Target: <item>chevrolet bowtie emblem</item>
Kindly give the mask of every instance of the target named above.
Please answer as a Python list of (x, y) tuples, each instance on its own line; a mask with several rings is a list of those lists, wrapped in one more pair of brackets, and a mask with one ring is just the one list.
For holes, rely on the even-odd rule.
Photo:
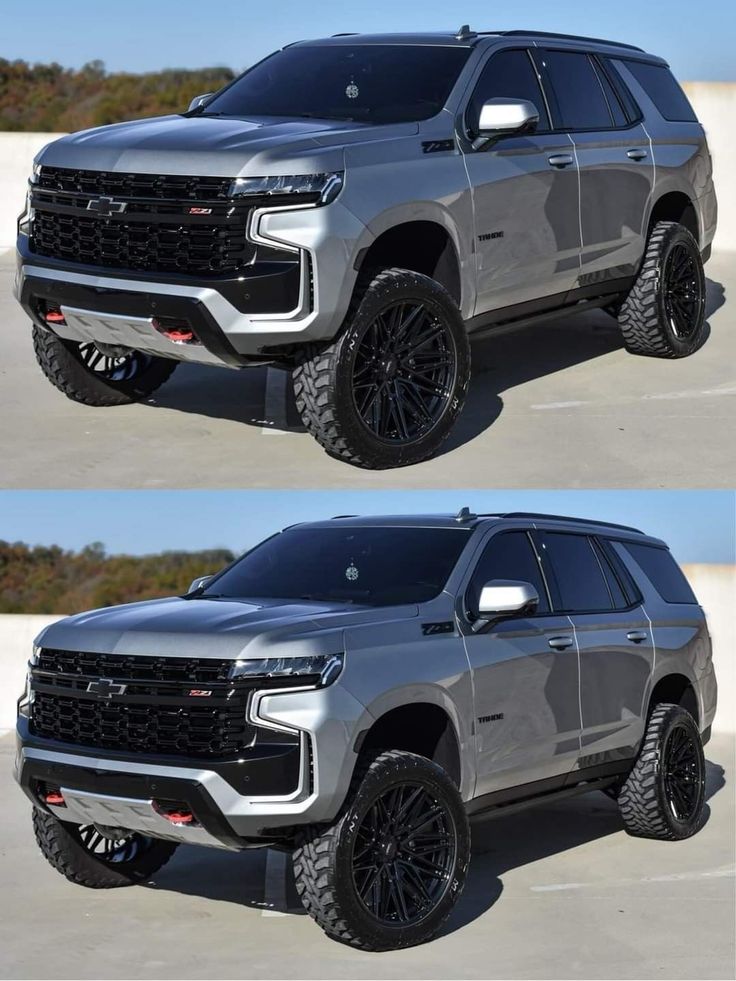
[(99, 198), (90, 200), (87, 205), (87, 209), (101, 215), (106, 216), (116, 213), (120, 213), (126, 210), (127, 204), (126, 202), (115, 201), (112, 197), (101, 197)]

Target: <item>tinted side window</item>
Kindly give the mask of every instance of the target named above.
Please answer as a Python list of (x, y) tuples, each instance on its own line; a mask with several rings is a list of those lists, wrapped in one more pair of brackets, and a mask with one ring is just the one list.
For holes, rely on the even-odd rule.
[(507, 50), (493, 55), (485, 66), (477, 83), (466, 112), (466, 124), (470, 133), (477, 133), (481, 107), (485, 101), (496, 97), (523, 99), (532, 102), (539, 112), (539, 123), (537, 129), (542, 131), (549, 129), (549, 122), (541, 89), (537, 78), (536, 71), (527, 52), (523, 50)]
[(466, 606), (469, 612), (476, 614), (482, 587), (493, 579), (517, 580), (531, 583), (536, 589), (539, 596), (538, 612), (549, 612), (549, 606), (545, 585), (537, 560), (528, 536), (524, 531), (502, 533), (494, 536), (484, 549), (472, 577), (466, 597)]
[(543, 538), (544, 549), (547, 560), (551, 565), (560, 594), (561, 612), (573, 612), (610, 610), (612, 606), (611, 596), (591, 541), (587, 536), (563, 533), (545, 532)]
[(630, 605), (630, 601), (625, 594), (621, 584), (616, 576), (610, 563), (601, 546), (594, 540), (593, 545), (608, 587), (613, 603), (614, 609), (624, 609)]
[(611, 83), (602, 68), (594, 62), (597, 75), (605, 93), (609, 108), (613, 117), (615, 127), (625, 127), (629, 121), (616, 93)]
[(612, 61), (607, 58), (601, 58), (600, 61), (604, 69), (604, 74), (608, 76), (609, 83), (613, 85), (624, 108), (629, 122), (633, 122), (642, 118), (642, 114), (640, 109), (628, 87), (624, 82), (620, 73)]
[(664, 548), (648, 545), (627, 542), (622, 545), (640, 567), (662, 598), (668, 603), (677, 603), (696, 604), (697, 600), (686, 578), (668, 550)]
[(613, 122), (603, 90), (588, 56), (583, 53), (556, 51), (544, 51), (543, 58), (557, 101), (559, 117), (555, 122), (558, 127), (571, 130), (580, 129), (606, 129), (612, 127)]
[(697, 122), (697, 118), (685, 94), (667, 67), (633, 61), (625, 61), (626, 65), (647, 94), (663, 117), (668, 120), (677, 121)]

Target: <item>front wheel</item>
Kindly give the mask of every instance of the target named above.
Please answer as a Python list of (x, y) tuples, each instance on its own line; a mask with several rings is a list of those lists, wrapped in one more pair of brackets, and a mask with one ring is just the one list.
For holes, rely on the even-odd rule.
[(424, 942), (436, 935), (457, 901), (465, 881), (470, 845), (468, 822), (458, 790), (444, 770), (423, 757), (404, 751), (385, 751), (357, 771), (346, 810), (332, 826), (307, 829), (293, 856), (297, 890), (307, 911), (332, 939), (366, 950), (376, 951), (403, 948)]
[(130, 885), (147, 880), (167, 862), (177, 848), (177, 843), (148, 837), (135, 832), (101, 828), (94, 825), (81, 826), (61, 821), (51, 814), (35, 808), (33, 812), (33, 827), (39, 848), (51, 866), (71, 881), (89, 888), (113, 888)]
[(415, 464), (434, 455), (451, 431), (464, 403), (470, 377), (470, 346), (457, 304), (441, 285), (427, 276), (401, 269), (386, 269), (357, 291), (340, 336), (330, 346), (313, 349), (294, 372), (294, 396), (305, 427), (330, 454), (362, 468), (383, 469)]
[(77, 343), (59, 338), (49, 331), (33, 326), (33, 343), (37, 361), (48, 380), (71, 400), (93, 406), (109, 406), (127, 404), (145, 399), (169, 378), (177, 366), (177, 361), (153, 356), (133, 350), (120, 353), (108, 353), (91, 342)]

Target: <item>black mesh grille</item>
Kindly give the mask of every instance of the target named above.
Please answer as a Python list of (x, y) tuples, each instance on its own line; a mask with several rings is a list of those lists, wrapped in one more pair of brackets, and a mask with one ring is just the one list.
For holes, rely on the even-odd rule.
[(135, 679), (143, 681), (202, 683), (226, 681), (233, 664), (231, 660), (217, 659), (174, 657), (134, 656), (64, 651), (44, 648), (40, 651), (37, 666), (39, 670), (72, 675), (81, 675), (96, 678), (102, 677), (120, 680)]
[[(31, 731), (41, 737), (102, 749), (191, 757), (222, 758), (235, 756), (253, 743), (257, 730), (246, 721), (247, 700), (252, 686), (226, 678), (233, 662), (218, 659), (136, 657), (43, 649), (32, 677)], [(109, 680), (116, 686), (111, 695), (105, 693)]]
[[(33, 218), (30, 247), (37, 254), (74, 263), (127, 270), (201, 276), (220, 276), (234, 274), (254, 258), (256, 248), (246, 237), (251, 205), (233, 201), (226, 196), (232, 180), (219, 178), (97, 172), (43, 167), (32, 192)], [(100, 198), (109, 198), (100, 211)]]
[(233, 179), (227, 178), (173, 175), (158, 175), (80, 170), (42, 166), (37, 183), (39, 188), (83, 194), (91, 197), (100, 196), (110, 196), (120, 199), (130, 198), (175, 199), (199, 200), (206, 199), (227, 199), (228, 191)]

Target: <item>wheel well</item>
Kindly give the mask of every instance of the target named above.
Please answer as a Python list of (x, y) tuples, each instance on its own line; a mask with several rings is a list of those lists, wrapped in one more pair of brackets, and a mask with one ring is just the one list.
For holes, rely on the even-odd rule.
[(430, 703), (416, 703), (392, 710), (380, 717), (358, 742), (356, 748), (360, 753), (391, 749), (404, 750), (426, 757), (441, 766), (459, 788), (461, 779), (460, 755), (457, 737), (451, 720), (443, 709)]
[(648, 715), (650, 715), (657, 703), (670, 703), (679, 705), (688, 711), (699, 725), (699, 712), (697, 696), (690, 682), (685, 676), (678, 674), (672, 674), (664, 677), (657, 682), (650, 697)]
[(402, 268), (429, 276), (444, 286), (459, 306), (461, 302), (460, 271), (456, 251), (450, 236), (444, 227), (432, 221), (412, 221), (394, 227), (382, 233), (370, 246), (359, 263), (359, 271), (371, 271), (394, 267)]
[(690, 231), (698, 244), (700, 244), (700, 234), (697, 214), (690, 198), (684, 192), (669, 192), (661, 197), (655, 204), (650, 217), (650, 230), (657, 221), (671, 221), (680, 223)]

